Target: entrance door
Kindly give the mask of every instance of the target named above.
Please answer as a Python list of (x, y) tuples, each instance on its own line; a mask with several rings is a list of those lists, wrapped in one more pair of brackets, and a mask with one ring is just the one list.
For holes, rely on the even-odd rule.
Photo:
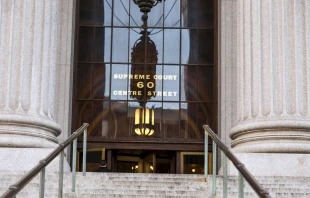
[(152, 154), (148, 154), (144, 159), (144, 173), (153, 173), (155, 172), (156, 174), (156, 157), (155, 153), (150, 153)]
[(115, 156), (117, 161), (114, 165), (116, 166), (114, 170), (117, 172), (141, 173), (175, 173), (175, 152), (159, 151), (151, 151), (135, 150), (131, 151), (125, 150), (119, 150), (115, 152), (116, 156)]

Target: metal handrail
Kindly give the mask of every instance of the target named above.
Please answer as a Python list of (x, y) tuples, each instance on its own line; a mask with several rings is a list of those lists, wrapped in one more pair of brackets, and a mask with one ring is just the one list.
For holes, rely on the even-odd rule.
[[(222, 151), (231, 161), (239, 172), (245, 179), (256, 193), (257, 193), (258, 196), (262, 198), (271, 198), (268, 191), (263, 188), (253, 176), (247, 169), (229, 149), (217, 136), (208, 125), (204, 125), (203, 127), (208, 134), (217, 145)], [(208, 139), (208, 137), (205, 138)], [(215, 168), (216, 167), (212, 168), (215, 169)], [(207, 172), (207, 170), (204, 171)]]
[[(83, 132), (85, 137), (85, 132), (87, 132), (86, 128), (90, 125), (86, 123), (85, 123), (77, 130), (66, 140), (62, 143), (44, 159), (39, 161), (40, 162), (18, 181), (13, 185), (11, 185), (7, 191), (0, 197), (3, 198), (12, 198), (16, 196), (31, 180), (41, 172), (41, 179), (40, 177), (41, 183), (43, 180), (43, 186), (41, 186), (40, 191), (40, 197), (44, 197), (44, 186), (45, 168), (50, 162), (60, 154), (61, 154), (60, 165), (60, 170), (58, 171), (62, 172), (63, 170), (63, 158), (64, 154), (63, 152), (66, 147), (70, 144)], [(62, 197), (62, 185), (61, 187), (59, 196)], [(60, 181), (59, 187), (61, 184), (63, 177)], [(86, 153), (82, 152), (86, 157)], [(85, 165), (84, 163), (83, 170), (84, 172), (84, 169)], [(85, 175), (84, 173), (82, 174)]]

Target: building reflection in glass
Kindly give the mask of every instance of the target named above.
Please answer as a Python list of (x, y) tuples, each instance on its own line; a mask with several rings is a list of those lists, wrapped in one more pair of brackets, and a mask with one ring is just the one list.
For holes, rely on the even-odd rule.
[[(149, 108), (154, 108), (155, 130), (154, 138), (166, 138), (199, 139), (203, 138), (202, 124), (214, 124), (214, 105), (216, 105), (214, 94), (214, 41), (213, 6), (212, 1), (196, 0), (190, 1), (180, 0), (173, 6), (174, 1), (166, 1), (154, 7), (149, 15), (149, 25), (150, 37), (156, 45), (157, 55), (157, 64), (152, 60), (146, 58), (144, 64), (131, 63), (132, 48), (137, 40), (141, 37), (139, 24), (141, 13), (135, 4), (130, 1), (122, 1), (124, 5), (117, 1), (108, 0), (104, 1), (95, 0), (91, 1), (79, 1), (84, 5), (80, 7), (78, 24), (77, 63), (75, 67), (74, 102), (73, 115), (77, 115), (73, 119), (74, 128), (85, 122), (91, 123), (89, 131), (90, 136), (111, 138), (126, 137), (135, 137), (134, 128), (134, 118), (135, 110), (142, 105)], [(150, 74), (150, 79), (143, 79), (143, 84), (154, 83), (154, 87), (141, 89), (142, 94), (133, 96), (131, 92), (138, 83), (129, 78), (129, 74), (142, 72), (145, 76)], [(148, 90), (155, 94), (148, 95)], [(112, 14), (113, 10), (118, 12)]]

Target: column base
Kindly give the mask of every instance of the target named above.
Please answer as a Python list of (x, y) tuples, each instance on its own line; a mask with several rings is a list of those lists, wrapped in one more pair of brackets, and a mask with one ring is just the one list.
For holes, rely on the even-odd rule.
[[(28, 171), (30, 170), (39, 163), (39, 161), (47, 157), (47, 155), (51, 153), (54, 149), (50, 148), (0, 148), (0, 160), (1, 162), (0, 171)], [(46, 171), (59, 171), (59, 161), (60, 159), (61, 158), (57, 157), (47, 166)], [(69, 173), (70, 169), (70, 168), (68, 163), (65, 158), (64, 161), (64, 171)]]
[[(257, 176), (292, 176), (296, 177), (301, 176), (306, 177), (310, 177), (309, 166), (310, 168), (310, 154), (289, 154), (267, 153), (233, 153), (237, 156), (241, 163), (243, 163), (252, 175)], [(230, 161), (228, 172), (229, 175), (238, 175), (238, 171)]]

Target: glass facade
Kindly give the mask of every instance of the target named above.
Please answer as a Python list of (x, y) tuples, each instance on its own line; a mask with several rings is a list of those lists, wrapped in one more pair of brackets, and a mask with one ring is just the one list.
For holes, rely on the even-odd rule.
[(135, 127), (135, 112), (137, 108), (148, 108), (154, 110), (154, 134), (149, 138), (165, 139), (188, 139), (201, 141), (204, 137), (203, 124), (209, 124), (212, 128), (216, 129), (216, 108), (217, 104), (216, 89), (217, 74), (214, 50), (215, 31), (214, 8), (214, 0), (167, 0), (154, 6), (148, 16), (148, 34), (141, 34), (143, 31), (141, 18), (142, 14), (136, 4), (130, 0), (78, 0), (77, 5), (77, 17), (74, 80), (73, 113), (73, 126), (75, 130), (84, 122), (89, 123), (88, 136), (92, 138), (101, 139), (136, 138)]

